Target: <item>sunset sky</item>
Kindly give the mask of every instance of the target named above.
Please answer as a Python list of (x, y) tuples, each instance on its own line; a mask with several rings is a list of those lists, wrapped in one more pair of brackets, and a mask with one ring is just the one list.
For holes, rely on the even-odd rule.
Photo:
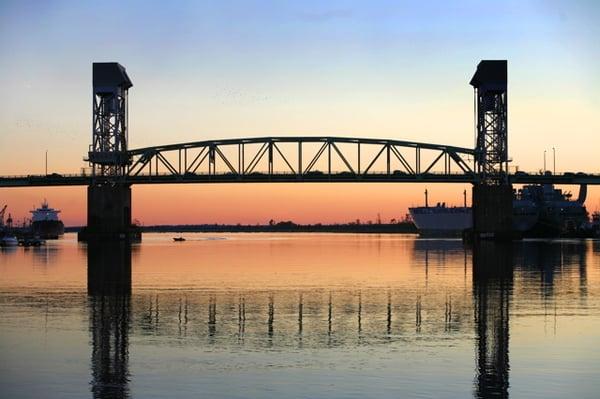
[[(49, 172), (72, 173), (80, 171), (91, 140), (92, 62), (115, 61), (124, 65), (135, 86), (129, 91), (129, 148), (210, 139), (262, 136), (323, 135), (388, 138), (473, 147), (473, 92), (468, 83), (480, 59), (508, 59), (509, 72), (509, 146), (512, 165), (533, 172), (542, 169), (544, 149), (548, 151), (548, 169), (552, 164), (552, 147), (556, 148), (556, 170), (600, 173), (600, 1), (571, 1), (437, 2), (433, 1), (161, 2), (1, 1), (0, 10), (0, 175), (44, 174), (44, 153), (48, 150)], [(241, 185), (175, 185), (134, 187), (133, 217), (145, 224), (186, 223), (264, 223), (271, 219), (314, 223), (377, 219), (378, 212), (383, 220), (403, 217), (408, 206), (422, 203), (424, 185), (392, 184), (245, 184)], [(0, 189), (0, 206), (7, 203), (14, 218), (20, 220), (44, 198), (61, 211), (66, 226), (85, 223), (86, 188), (61, 188)], [(462, 203), (463, 185), (428, 185), (432, 202)], [(586, 204), (589, 210), (600, 209), (600, 189), (592, 188)]]

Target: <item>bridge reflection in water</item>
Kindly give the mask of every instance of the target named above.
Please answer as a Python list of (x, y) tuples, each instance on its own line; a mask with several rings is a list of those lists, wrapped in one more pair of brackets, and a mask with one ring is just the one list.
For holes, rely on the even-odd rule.
[(476, 397), (481, 398), (498, 397), (503, 398), (508, 397), (509, 375), (509, 305), (513, 282), (512, 245), (488, 242), (482, 242), (473, 249), (473, 289), (474, 315), (476, 327), (477, 359)]
[(131, 293), (131, 248), (127, 246), (90, 246), (88, 250), (88, 274), (89, 314), (92, 344), (92, 390), (94, 397), (126, 398), (130, 395), (129, 334), (160, 336), (162, 344), (187, 345), (194, 347), (235, 348), (245, 350), (346, 348), (380, 346), (396, 343), (416, 346), (440, 340), (456, 341), (474, 338), (476, 374), (474, 378), (474, 396), (479, 398), (492, 397), (508, 397), (509, 379), (509, 325), (514, 271), (535, 276), (540, 282), (542, 292), (547, 296), (552, 296), (554, 272), (562, 267), (563, 262), (579, 262), (579, 294), (586, 298), (585, 245), (526, 243), (504, 245), (485, 243), (473, 249), (464, 249), (459, 241), (418, 241), (414, 243), (413, 260), (424, 259), (423, 277), (427, 288), (432, 259), (445, 256), (464, 257), (464, 288), (446, 292), (425, 289), (419, 292), (407, 292), (397, 289), (312, 289), (173, 291)]
[(92, 352), (91, 359), (92, 381), (92, 393), (94, 398), (129, 398), (129, 339), (131, 320), (131, 248), (129, 244), (121, 243), (89, 243), (88, 248), (88, 295), (90, 328)]

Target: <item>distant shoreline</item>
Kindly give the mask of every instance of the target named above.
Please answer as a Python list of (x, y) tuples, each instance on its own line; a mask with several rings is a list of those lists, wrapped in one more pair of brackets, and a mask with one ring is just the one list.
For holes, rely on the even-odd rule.
[[(329, 224), (299, 225), (289, 222), (280, 222), (280, 223), (269, 225), (221, 225), (217, 224), (203, 225), (165, 225), (141, 226), (142, 232), (157, 232), (184, 233), (188, 232), (215, 233), (256, 233), (260, 232), (269, 233), (283, 232), (297, 233), (392, 233), (417, 234), (417, 230), (414, 224), (410, 222), (404, 222), (389, 224)], [(64, 232), (77, 232), (83, 227), (66, 227)]]

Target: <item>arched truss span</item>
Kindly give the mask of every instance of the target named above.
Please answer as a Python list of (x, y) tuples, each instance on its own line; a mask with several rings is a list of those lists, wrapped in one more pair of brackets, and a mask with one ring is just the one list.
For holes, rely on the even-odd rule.
[(366, 138), (320, 137), (262, 137), (192, 142), (143, 148), (128, 151), (131, 162), (127, 170), (127, 177), (134, 180), (138, 178), (155, 178), (159, 180), (196, 181), (321, 181), (351, 181), (355, 180), (396, 181), (472, 181), (474, 177), (474, 149), (415, 142)]

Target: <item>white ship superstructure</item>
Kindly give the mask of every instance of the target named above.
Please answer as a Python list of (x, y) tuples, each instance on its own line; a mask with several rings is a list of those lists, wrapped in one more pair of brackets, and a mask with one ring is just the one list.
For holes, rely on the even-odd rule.
[(63, 222), (59, 220), (58, 214), (61, 211), (50, 207), (45, 199), (40, 208), (30, 211), (32, 214), (32, 230), (34, 234), (42, 238), (49, 239), (55, 239), (64, 234), (64, 227)]
[(40, 208), (30, 211), (32, 214), (32, 222), (53, 221), (59, 221), (58, 215), (61, 211), (49, 207), (48, 202), (44, 200)]

